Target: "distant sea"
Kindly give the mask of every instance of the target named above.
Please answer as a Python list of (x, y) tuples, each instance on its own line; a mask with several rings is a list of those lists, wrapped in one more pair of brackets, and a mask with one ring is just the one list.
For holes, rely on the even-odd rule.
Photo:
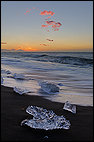
[[(60, 102), (70, 101), (70, 103), (82, 105), (86, 105), (93, 106), (93, 53), (91, 52), (1, 52), (1, 74), (4, 80), (3, 83), (4, 86), (25, 88), (31, 91), (31, 93), (27, 93), (27, 95), (33, 95), (44, 96), (44, 97), (53, 101)], [(48, 94), (44, 92), (40, 91), (40, 87), (39, 82), (43, 82), (41, 81), (46, 81), (50, 82), (59, 86), (60, 90), (57, 94)], [(25, 78), (22, 80), (13, 78), (14, 73), (24, 75)], [(63, 84), (61, 85), (58, 84)]]

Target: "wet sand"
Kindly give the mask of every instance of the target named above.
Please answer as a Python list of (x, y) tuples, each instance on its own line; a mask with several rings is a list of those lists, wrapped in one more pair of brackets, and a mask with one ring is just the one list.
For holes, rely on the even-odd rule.
[[(81, 106), (77, 105), (77, 114), (73, 114), (70, 112), (66, 111), (62, 109), (64, 104), (63, 103), (51, 102), (51, 101), (39, 96), (34, 96), (20, 95), (14, 92), (12, 88), (1, 86), (1, 140), (4, 141), (93, 141), (93, 107), (87, 106)], [(26, 108), (30, 105), (33, 105), (53, 110), (57, 115), (63, 115), (67, 118), (66, 119), (70, 121), (71, 125), (70, 129), (68, 130), (64, 130), (64, 129), (48, 131), (42, 130), (38, 130), (32, 129), (28, 127), (24, 127), (20, 126), (21, 121), (27, 118), (31, 118), (31, 116), (25, 112)], [(48, 136), (48, 138), (44, 137), (47, 136)]]

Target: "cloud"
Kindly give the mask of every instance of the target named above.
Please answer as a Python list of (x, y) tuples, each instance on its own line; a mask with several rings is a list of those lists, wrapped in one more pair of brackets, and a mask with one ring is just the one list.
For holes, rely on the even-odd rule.
[(46, 27), (51, 26), (52, 28), (52, 30), (57, 31), (59, 30), (59, 28), (62, 24), (59, 22), (51, 21), (47, 20), (44, 22), (48, 25), (44, 25), (41, 27)]
[(46, 18), (51, 18), (51, 16), (50, 16)]
[(49, 25), (52, 25), (56, 22), (52, 21), (45, 21), (45, 23)]
[(1, 42), (1, 44), (8, 44), (5, 42)]
[(40, 15), (49, 15), (53, 16), (55, 13), (51, 11), (47, 11), (45, 10), (41, 12)]
[(54, 40), (48, 39), (45, 40), (52, 41)]
[[(27, 10), (26, 13), (23, 14), (26, 15), (28, 13), (30, 13), (31, 9), (29, 10)], [(28, 8), (27, 7), (27, 9), (28, 9)]]
[(38, 8), (34, 7), (33, 7), (30, 9), (27, 8), (26, 12), (24, 14), (25, 16), (28, 12), (29, 14), (32, 9), (32, 12), (30, 13), (34, 13), (34, 10), (40, 10)]
[(48, 27), (48, 25), (40, 25), (43, 27)]
[(47, 44), (46, 44), (41, 44), (39, 45), (48, 46)]

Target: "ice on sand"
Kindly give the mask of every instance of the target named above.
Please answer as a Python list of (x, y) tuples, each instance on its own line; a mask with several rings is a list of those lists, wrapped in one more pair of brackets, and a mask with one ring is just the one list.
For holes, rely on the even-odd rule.
[(52, 94), (59, 92), (59, 87), (56, 85), (52, 83), (46, 82), (41, 82), (38, 84), (42, 87), (41, 88), (44, 92), (49, 93), (47, 94), (54, 93)]
[(23, 89), (16, 87), (14, 87), (14, 90), (15, 92), (20, 94), (21, 95), (29, 92), (31, 92), (25, 89)]
[(27, 107), (26, 112), (32, 115), (33, 115), (33, 119), (26, 119), (21, 122), (21, 126), (27, 125), (28, 126), (32, 128), (39, 129), (49, 130), (58, 129), (63, 129), (61, 128), (65, 129), (69, 129), (71, 124), (70, 124), (69, 120), (65, 120), (67, 119), (62, 115), (63, 116), (58, 116), (51, 110), (47, 110), (40, 107), (34, 106), (28, 106), (28, 109)]
[(76, 106), (72, 104), (71, 104), (67, 101), (66, 101), (63, 108), (65, 110), (67, 110), (73, 113), (76, 113)]

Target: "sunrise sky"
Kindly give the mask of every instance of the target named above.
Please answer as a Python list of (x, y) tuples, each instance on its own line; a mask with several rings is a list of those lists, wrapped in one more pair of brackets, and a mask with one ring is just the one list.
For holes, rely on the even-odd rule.
[[(14, 50), (35, 51), (92, 51), (93, 47), (93, 2), (91, 1), (2, 1), (1, 4), (1, 48), (3, 49)], [(47, 25), (43, 28), (42, 25)], [(49, 22), (48, 26), (47, 22)], [(40, 13), (43, 12), (43, 14)], [(51, 24), (52, 21), (52, 26)]]

